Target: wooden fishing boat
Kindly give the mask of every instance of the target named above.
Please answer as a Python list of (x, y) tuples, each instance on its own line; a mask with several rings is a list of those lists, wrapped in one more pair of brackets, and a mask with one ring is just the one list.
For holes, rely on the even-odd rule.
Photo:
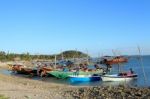
[[(65, 71), (67, 72), (61, 71), (51, 71), (47, 73), (51, 75), (52, 75), (57, 78), (64, 79), (68, 78), (70, 75), (74, 75), (76, 73), (73, 71)], [(94, 71), (96, 70), (90, 71), (81, 71), (81, 70), (77, 73), (80, 75), (88, 75), (99, 74), (103, 73), (103, 70), (98, 70)]]
[(121, 73), (117, 74), (110, 74), (102, 75), (101, 77), (102, 81), (106, 81), (111, 82), (117, 81), (122, 82), (123, 81), (127, 82), (132, 80), (137, 79), (138, 75), (137, 74), (127, 73)]
[(71, 82), (86, 82), (95, 81), (99, 81), (101, 79), (99, 75), (69, 75), (69, 78)]
[(108, 57), (103, 57), (102, 61), (101, 62), (101, 63), (106, 64), (112, 65), (115, 64), (124, 63), (128, 62), (128, 59), (127, 58), (122, 56), (110, 57), (106, 56)]
[(41, 67), (37, 69), (37, 75), (41, 77), (50, 76), (48, 73), (54, 70), (48, 67)]
[(15, 65), (12, 65), (8, 68), (13, 72), (15, 72), (19, 74), (32, 75), (32, 76), (37, 75), (37, 69), (35, 68), (30, 68), (23, 65), (17, 64), (13, 64)]

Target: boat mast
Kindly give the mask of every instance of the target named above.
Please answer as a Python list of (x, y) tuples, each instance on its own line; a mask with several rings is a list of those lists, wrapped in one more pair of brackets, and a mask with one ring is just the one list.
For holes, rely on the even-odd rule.
[(147, 81), (145, 70), (144, 69), (143, 60), (141, 56), (142, 54), (141, 55), (141, 50), (139, 46), (138, 47), (139, 54), (140, 64), (142, 68), (144, 79), (145, 85)]
[(78, 58), (78, 53), (76, 48), (75, 50), (76, 52), (74, 56), (73, 56), (75, 64), (76, 64), (76, 69), (77, 67), (77, 65), (79, 65), (78, 61), (79, 63)]
[(64, 60), (64, 58), (63, 51), (61, 49), (62, 54), (61, 55), (62, 60)]
[(79, 66), (79, 60), (80, 62), (79, 58), (78, 51), (76, 48), (76, 56), (77, 62), (77, 66)]
[(55, 54), (55, 69), (56, 67), (57, 56)]
[(86, 48), (87, 56), (87, 64), (89, 64), (89, 60), (88, 51)]
[[(121, 72), (120, 65), (118, 62), (118, 73), (120, 73)], [(114, 50), (112, 50), (113, 53), (116, 58), (116, 54)]]

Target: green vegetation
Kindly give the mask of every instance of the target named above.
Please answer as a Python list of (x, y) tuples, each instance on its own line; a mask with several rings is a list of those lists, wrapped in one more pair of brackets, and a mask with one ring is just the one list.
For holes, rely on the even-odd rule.
[(3, 96), (5, 95), (0, 95), (0, 99), (8, 99), (10, 98)]
[(63, 57), (68, 58), (81, 58), (89, 56), (88, 55), (84, 53), (79, 51), (69, 50), (70, 51), (65, 51), (59, 54), (58, 57), (61, 57), (63, 54)]
[(57, 56), (57, 59), (61, 59), (62, 57), (62, 55), (65, 59), (68, 58), (66, 59), (71, 58), (81, 58), (89, 56), (88, 55), (82, 52), (78, 51), (71, 50), (69, 51), (65, 51), (59, 54), (55, 55), (32, 55), (29, 53), (15, 54), (17, 53), (7, 53), (3, 51), (0, 51), (0, 61), (10, 61), (19, 60), (23, 60), (27, 61), (40, 59), (43, 60), (54, 60), (55, 56)]

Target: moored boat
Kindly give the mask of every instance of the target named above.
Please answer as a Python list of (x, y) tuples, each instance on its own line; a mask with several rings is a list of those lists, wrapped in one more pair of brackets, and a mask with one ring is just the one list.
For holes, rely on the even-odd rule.
[(119, 82), (123, 81), (127, 82), (132, 80), (137, 79), (138, 75), (137, 74), (125, 73), (121, 73), (117, 74), (110, 74), (102, 75), (101, 77), (102, 81), (106, 81), (110, 82), (119, 81)]
[(99, 81), (101, 79), (99, 75), (70, 75), (69, 78), (71, 82), (86, 82), (95, 81)]
[[(51, 71), (46, 73), (48, 73), (48, 74), (52, 75), (57, 78), (64, 79), (68, 78), (70, 75), (74, 75), (76, 73), (72, 71), (63, 72), (65, 71)], [(77, 73), (80, 75), (88, 75), (99, 74), (103, 73), (103, 70), (91, 71), (81, 71), (81, 70)]]
[(128, 62), (128, 58), (123, 56), (109, 57), (111, 56), (107, 56), (103, 57), (101, 62), (100, 63), (112, 65), (115, 64), (124, 63)]
[(35, 68), (26, 67), (26, 66), (19, 64), (15, 64), (13, 65), (9, 65), (9, 69), (13, 72), (15, 72), (19, 74), (32, 75), (33, 76), (37, 75), (37, 69)]
[(50, 76), (49, 74), (48, 76), (48, 72), (54, 71), (53, 70), (53, 69), (48, 67), (41, 67), (37, 69), (37, 75), (41, 77)]

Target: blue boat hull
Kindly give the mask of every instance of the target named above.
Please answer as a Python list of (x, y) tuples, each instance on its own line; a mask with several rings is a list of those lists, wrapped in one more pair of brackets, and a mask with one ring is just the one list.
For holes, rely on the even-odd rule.
[(70, 77), (70, 81), (73, 82), (85, 82), (98, 81), (101, 79), (100, 76), (96, 76), (92, 77)]

